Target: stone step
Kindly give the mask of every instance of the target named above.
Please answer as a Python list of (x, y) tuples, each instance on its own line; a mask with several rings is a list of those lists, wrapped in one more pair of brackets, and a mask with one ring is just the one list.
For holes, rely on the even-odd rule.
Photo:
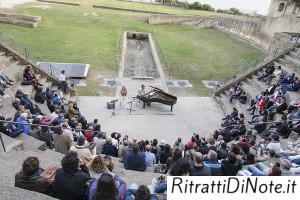
[(285, 96), (287, 100), (287, 102), (291, 102), (296, 100), (300, 98), (300, 92), (298, 91), (299, 92), (294, 92), (288, 91), (285, 95)]
[(254, 87), (253, 86), (251, 83), (252, 81), (252, 79), (247, 79), (246, 81), (242, 82), (242, 85), (241, 85), (243, 89), (248, 93), (246, 94), (249, 94), (250, 99), (252, 99), (256, 97), (260, 92), (259, 90), (258, 90)]
[(294, 73), (296, 72), (292, 69), (293, 68), (288, 67), (283, 63), (282, 63), (279, 61), (275, 61), (274, 63), (275, 67), (280, 66), (281, 66), (281, 69), (285, 72), (289, 74)]
[[(20, 170), (22, 165), (18, 165), (17, 167), (14, 162), (10, 162), (6, 160), (8, 159), (4, 159), (4, 157), (0, 155), (0, 160), (1, 164), (0, 167), (0, 171), (1, 185), (14, 186), (14, 178), (16, 173)], [(0, 191), (2, 189), (1, 187)], [(1, 194), (0, 196), (1, 198)]]
[(22, 141), (23, 143), (24, 149), (27, 150), (33, 151), (37, 152), (38, 151), (47, 149), (46, 143), (37, 139), (34, 138), (25, 134), (21, 134), (15, 139)]
[(225, 94), (221, 94), (220, 97), (220, 99), (222, 103), (224, 112), (225, 112), (225, 115), (227, 115), (231, 113), (233, 109), (234, 105), (229, 102), (229, 97)]
[[(22, 150), (24, 147), (24, 142), (20, 140), (12, 138), (2, 133), (0, 133), (2, 137), (3, 141), (6, 151), (7, 152), (9, 152), (13, 150)], [(1, 143), (0, 144), (0, 152), (4, 152), (4, 150)]]
[(292, 57), (299, 58), (300, 57), (300, 53), (298, 53), (295, 51), (290, 51), (289, 53)]
[(42, 112), (43, 113), (47, 115), (48, 116), (51, 114), (49, 109), (48, 108), (47, 104), (46, 103), (46, 102), (43, 104), (36, 102), (35, 102), (38, 106)]
[(148, 185), (152, 184), (152, 181), (160, 176), (160, 174), (151, 172), (141, 172), (129, 170), (127, 170), (119, 168), (115, 168), (113, 171), (113, 173), (114, 173), (121, 177), (127, 184), (128, 185), (135, 183), (139, 185)]
[(12, 151), (7, 153), (1, 152), (0, 153), (0, 160), (3, 159), (11, 163), (15, 166), (14, 169), (14, 173), (21, 169), (22, 164), (25, 159), (31, 156), (37, 157), (38, 158), (40, 162), (40, 166), (43, 168), (47, 168), (49, 166), (60, 166), (61, 159), (58, 160), (58, 159), (47, 152), (48, 153), (45, 153), (42, 151), (37, 152), (33, 151), (25, 150), (21, 150), (23, 151)]
[(21, 65), (18, 64), (18, 62), (14, 62), (9, 65), (3, 70), (4, 74), (5, 74), (10, 78), (16, 81), (21, 80), (23, 77), (23, 72), (25, 68), (25, 66)]
[(8, 98), (2, 98), (4, 97), (0, 98), (3, 100), (0, 103), (2, 105), (3, 105), (0, 109), (0, 114), (6, 118), (8, 118), (13, 117), (16, 111), (12, 105), (12, 101), (14, 98), (13, 94), (12, 92), (8, 92), (8, 89), (6, 89), (5, 92), (6, 93), (10, 95), (10, 97)]
[(43, 194), (26, 190), (19, 188), (14, 187), (3, 184), (1, 184), (0, 187), (0, 197), (1, 199), (14, 200), (21, 200), (19, 199), (26, 200), (57, 200), (57, 199)]
[(265, 82), (260, 82), (262, 81), (257, 80), (258, 76), (254, 76), (251, 82), (253, 87), (255, 87), (256, 91), (257, 89), (258, 94), (263, 91), (265, 91), (268, 87)]
[(290, 55), (285, 55), (284, 58), (288, 61), (293, 63), (298, 67), (300, 67), (300, 60), (296, 57), (294, 57)]
[(295, 53), (300, 54), (300, 48), (299, 47), (295, 49), (294, 52), (297, 52)]
[(284, 58), (279, 58), (278, 61), (282, 64), (294, 71), (299, 71), (299, 65), (298, 67), (296, 63), (295, 65), (295, 63)]
[(0, 71), (4, 70), (5, 68), (13, 62), (11, 58), (11, 57), (6, 56), (4, 55), (0, 55)]

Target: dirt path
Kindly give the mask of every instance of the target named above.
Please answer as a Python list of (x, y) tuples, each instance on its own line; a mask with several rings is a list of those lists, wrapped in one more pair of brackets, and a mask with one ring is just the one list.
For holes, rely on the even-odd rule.
[(34, 2), (37, 0), (0, 0), (0, 8), (12, 8), (17, 5), (22, 4), (29, 2)]

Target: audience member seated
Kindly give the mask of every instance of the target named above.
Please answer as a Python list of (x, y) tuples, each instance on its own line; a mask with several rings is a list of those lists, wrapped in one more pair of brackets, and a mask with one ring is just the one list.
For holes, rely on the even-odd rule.
[(237, 86), (237, 88), (232, 90), (230, 93), (229, 98), (230, 98), (230, 102), (231, 104), (234, 99), (239, 99), (243, 92), (243, 91), (240, 86)]
[[(186, 158), (180, 158), (172, 167), (167, 174), (167, 175), (172, 176), (187, 176), (189, 175), (190, 165), (189, 160)], [(164, 193), (167, 189), (167, 185), (166, 178), (163, 176), (162, 176), (157, 179), (163, 179), (158, 181), (157, 181), (155, 185), (155, 192), (158, 193)]]
[(109, 170), (107, 166), (106, 162), (102, 156), (101, 155), (97, 155), (92, 161), (88, 167), (89, 167), (90, 171), (91, 171), (97, 174), (101, 174), (104, 173), (109, 172)]
[(78, 154), (78, 158), (86, 165), (88, 166), (92, 161), (94, 157), (91, 152), (89, 148), (85, 146), (86, 138), (84, 136), (80, 136), (77, 141), (77, 143), (76, 145), (71, 147), (70, 150), (76, 152)]
[(146, 166), (145, 157), (146, 157), (144, 152), (140, 152), (140, 149), (138, 145), (136, 144), (134, 144), (132, 150), (128, 150), (126, 153), (124, 164), (125, 169), (130, 170), (140, 171), (144, 171), (146, 170)]
[[(53, 131), (49, 129), (50, 128), (46, 126), (42, 126), (39, 134), (39, 140), (44, 141), (47, 145), (48, 148), (52, 149), (54, 148), (54, 144)], [(57, 145), (58, 149), (59, 148), (58, 146), (60, 145)]]
[(218, 156), (216, 152), (212, 150), (211, 149), (208, 153), (207, 157), (204, 162), (204, 165), (208, 167), (211, 171), (211, 175), (213, 176), (217, 176), (221, 175), (221, 165), (222, 164), (218, 163), (217, 157), (218, 159)]
[(272, 75), (275, 70), (274, 64), (272, 64), (266, 68), (264, 73), (260, 76), (257, 78), (257, 80), (262, 81), (267, 81), (268, 78)]
[(127, 184), (118, 176), (108, 172), (102, 174), (91, 183), (89, 189), (89, 195), (88, 199), (91, 200), (99, 199), (122, 200), (126, 193), (127, 189)]
[(36, 90), (36, 92), (34, 98), (35, 102), (37, 102), (43, 104), (46, 100), (46, 95), (44, 91), (43, 93), (43, 89), (42, 87), (38, 87)]
[(5, 120), (9, 122), (0, 122), (0, 132), (10, 137), (15, 138), (19, 136), (19, 135), (23, 133), (23, 129), (18, 128), (15, 124), (11, 123), (10, 124), (11, 119), (7, 119), (4, 117), (0, 115), (0, 120), (5, 121)]
[(106, 138), (105, 133), (100, 132), (99, 131), (95, 137), (94, 136), (94, 141), (96, 145), (96, 149), (97, 155), (100, 154), (104, 153), (103, 152), (103, 148), (106, 143)]
[(80, 161), (76, 152), (71, 151), (65, 155), (61, 162), (62, 168), (58, 170), (55, 176), (55, 180), (53, 184), (53, 188), (55, 196), (60, 199), (63, 200), (79, 200), (86, 199), (86, 194), (88, 181), (90, 180), (90, 176), (89, 171), (87, 167), (84, 163)]
[(39, 161), (37, 157), (28, 157), (23, 163), (22, 170), (15, 175), (15, 187), (17, 187), (28, 190), (46, 194), (49, 194), (51, 190), (50, 183), (47, 179), (40, 175), (42, 174), (44, 170), (39, 166)]
[(157, 195), (153, 194), (151, 194), (149, 188), (147, 186), (143, 185), (142, 185), (137, 188), (139, 189), (129, 189), (126, 193), (124, 199), (125, 200), (158, 200), (158, 199)]
[(63, 154), (67, 154), (71, 148), (72, 142), (69, 136), (64, 135), (61, 127), (57, 127), (54, 129), (54, 133), (53, 137), (54, 141), (53, 140), (54, 146), (55, 151), (56, 151)]
[(28, 65), (24, 71), (24, 76), (23, 74), (24, 81), (23, 79), (22, 85), (31, 85), (38, 86), (42, 86), (44, 85), (40, 84), (36, 78), (35, 74), (34, 74), (32, 69), (30, 65)]
[(167, 159), (166, 166), (167, 164), (166, 169), (166, 174), (172, 166), (181, 158), (182, 158), (182, 151), (179, 149), (175, 148), (173, 151), (172, 156)]
[(26, 113), (22, 113), (21, 112), (20, 117), (19, 116), (16, 120), (17, 124), (18, 122), (17, 127), (19, 128), (23, 130), (23, 131), (26, 135), (30, 135), (30, 128), (28, 124), (29, 124), (27, 120), (28, 114)]
[(299, 90), (300, 86), (300, 80), (299, 82), (298, 77), (295, 77), (294, 80), (293, 80), (288, 83), (282, 83), (281, 85), (281, 89), (283, 96), (286, 92), (290, 91), (293, 92), (297, 92)]
[(116, 146), (112, 144), (112, 140), (111, 138), (107, 138), (106, 140), (106, 144), (103, 147), (103, 154), (115, 157), (118, 157), (118, 150)]
[(205, 164), (203, 162), (203, 155), (199, 152), (195, 152), (193, 156), (193, 161), (191, 161), (189, 173), (190, 176), (211, 176), (211, 169), (205, 166)]
[(167, 163), (167, 159), (172, 156), (171, 150), (171, 146), (169, 144), (165, 144), (163, 148), (161, 148), (159, 162), (160, 160), (160, 164), (165, 164)]
[(238, 161), (237, 157), (234, 153), (230, 152), (229, 151), (227, 159), (222, 161), (221, 166), (221, 172), (223, 176), (236, 176), (238, 172), (242, 167), (242, 165), (241, 161)]
[(155, 155), (151, 152), (150, 153), (151, 147), (150, 145), (146, 145), (145, 150), (145, 157), (146, 167), (154, 167), (155, 163), (156, 163), (156, 159)]
[[(124, 136), (123, 141), (119, 146), (118, 155), (119, 159), (120, 157), (119, 161), (123, 163), (125, 159), (126, 153), (129, 148), (129, 142), (127, 137), (125, 137)], [(151, 147), (150, 145), (150, 149), (151, 151)], [(154, 158), (156, 158), (155, 156), (154, 154)], [(155, 161), (154, 165), (156, 163)], [(150, 160), (149, 162), (151, 163)]]

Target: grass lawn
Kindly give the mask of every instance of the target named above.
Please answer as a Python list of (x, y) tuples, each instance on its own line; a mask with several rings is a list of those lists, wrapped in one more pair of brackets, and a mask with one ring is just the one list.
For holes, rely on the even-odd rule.
[(176, 8), (171, 7), (159, 4), (148, 4), (142, 3), (130, 2), (119, 0), (57, 0), (55, 1), (70, 2), (74, 2), (79, 3), (82, 5), (94, 5), (112, 7), (128, 9), (132, 9), (146, 11), (152, 11), (164, 13), (175, 14), (199, 15), (210, 15), (215, 14), (212, 12), (186, 9)]
[[(156, 37), (164, 51), (172, 69), (171, 76), (180, 79), (187, 79), (191, 81), (194, 87), (188, 91), (195, 95), (205, 95), (208, 93), (202, 84), (202, 80), (214, 80), (221, 79), (231, 74), (248, 63), (261, 56), (261, 52), (254, 48), (229, 36), (227, 34), (208, 29), (199, 29), (189, 26), (167, 25), (150, 25), (145, 22), (145, 14), (109, 10), (95, 9), (87, 6), (81, 7), (77, 7), (49, 4), (50, 8), (46, 9), (36, 6), (39, 4), (27, 4), (17, 8), (20, 12), (33, 15), (42, 16), (42, 21), (36, 29), (4, 24), (0, 24), (0, 31), (6, 33), (17, 41), (22, 43), (36, 55), (54, 62), (72, 62), (89, 63), (91, 66), (87, 82), (89, 87), (85, 87), (79, 88), (79, 94), (84, 95), (90, 95), (113, 94), (105, 89), (99, 87), (101, 77), (113, 77), (117, 74), (114, 72), (117, 50), (117, 46), (121, 33), (126, 30), (151, 32), (155, 32)], [(98, 16), (84, 16), (85, 13), (97, 13)], [(100, 2), (110, 2), (105, 0)], [(120, 1), (110, 1), (115, 3)]]

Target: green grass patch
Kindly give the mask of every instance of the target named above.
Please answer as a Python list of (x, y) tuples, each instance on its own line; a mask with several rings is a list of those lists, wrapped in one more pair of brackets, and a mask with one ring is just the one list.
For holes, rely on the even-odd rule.
[(175, 14), (198, 15), (210, 15), (214, 14), (213, 12), (197, 10), (185, 9), (173, 7), (165, 6), (167, 5), (156, 4), (140, 3), (134, 2), (130, 2), (119, 0), (60, 0), (58, 1), (67, 2), (74, 2), (79, 3), (82, 5), (94, 5), (110, 7), (139, 10), (144, 11), (152, 11), (164, 13)]
[[(208, 29), (198, 29), (190, 26), (168, 25), (150, 25), (145, 22), (145, 14), (110, 10), (96, 9), (89, 7), (77, 7), (49, 4), (50, 9), (44, 9), (35, 6), (38, 4), (26, 4), (17, 9), (23, 13), (42, 17), (42, 21), (36, 29), (4, 24), (0, 24), (0, 30), (24, 45), (33, 52), (33, 54), (53, 62), (69, 62), (90, 63), (91, 70), (88, 76), (88, 82), (98, 82), (86, 88), (80, 88), (81, 93), (91, 95), (102, 94), (101, 89), (97, 87), (99, 81), (98, 76), (113, 76), (115, 68), (117, 48), (117, 44), (122, 33), (127, 30), (134, 31), (154, 32), (167, 57), (171, 67), (171, 76), (180, 79), (189, 79), (194, 86), (191, 90), (192, 93), (198, 95), (205, 95), (208, 93), (202, 84), (202, 80), (215, 80), (222, 79), (261, 56), (261, 52), (254, 48), (244, 43), (233, 38), (227, 34)], [(95, 13), (99, 16), (84, 16), (88, 13)], [(110, 1), (118, 4), (121, 1)], [(142, 7), (148, 7), (144, 3)], [(101, 2), (110, 2), (108, 1), (98, 1)]]

